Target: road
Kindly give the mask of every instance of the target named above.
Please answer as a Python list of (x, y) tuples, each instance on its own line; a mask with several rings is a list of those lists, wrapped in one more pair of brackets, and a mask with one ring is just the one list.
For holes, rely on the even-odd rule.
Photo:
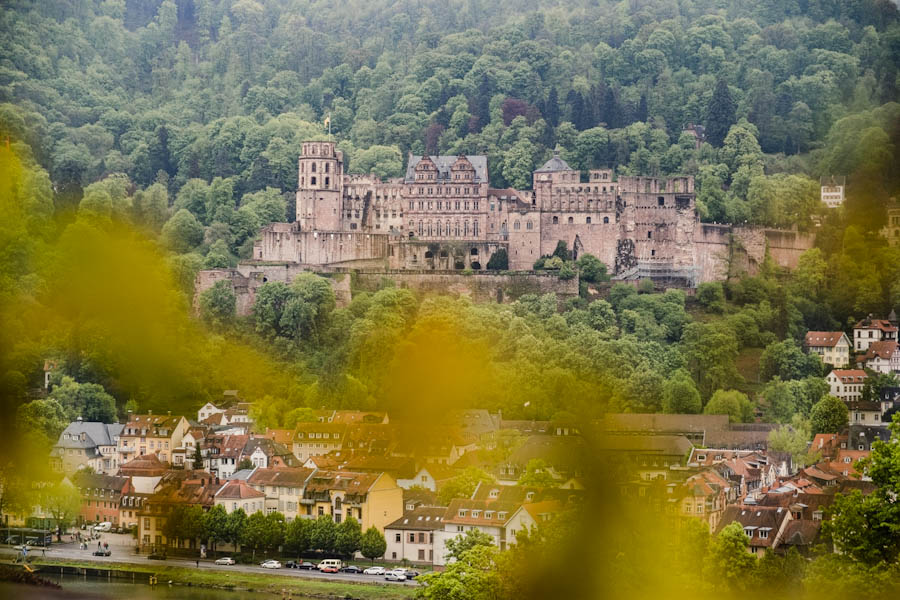
[[(45, 557), (49, 559), (67, 560), (92, 561), (101, 569), (104, 563), (109, 564), (124, 563), (182, 567), (186, 568), (230, 572), (241, 572), (263, 574), (274, 574), (323, 581), (346, 582), (416, 586), (416, 581), (398, 582), (388, 582), (381, 576), (345, 573), (329, 574), (315, 570), (311, 571), (295, 569), (265, 569), (256, 565), (239, 564), (228, 566), (214, 564), (213, 560), (200, 560), (198, 568), (196, 560), (172, 557), (162, 561), (148, 559), (146, 554), (135, 554), (131, 536), (111, 534), (104, 534), (100, 541), (110, 543), (111, 557), (92, 556), (92, 552), (97, 549), (97, 540), (88, 543), (88, 550), (80, 550), (77, 543), (55, 543), (43, 554), (41, 548), (31, 548), (30, 553), (36, 560)], [(6, 556), (10, 558), (14, 551), (10, 546), (0, 546)]]

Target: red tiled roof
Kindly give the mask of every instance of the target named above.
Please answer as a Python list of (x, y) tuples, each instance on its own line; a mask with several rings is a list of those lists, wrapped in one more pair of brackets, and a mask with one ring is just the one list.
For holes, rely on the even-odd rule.
[(854, 326), (854, 329), (878, 329), (884, 332), (897, 332), (897, 328), (892, 325), (890, 321), (881, 319), (866, 319), (861, 321)]
[(215, 495), (215, 499), (241, 499), (264, 498), (265, 494), (256, 490), (242, 480), (229, 480), (223, 485)]
[(836, 369), (831, 372), (843, 383), (863, 383), (867, 377), (866, 371), (859, 369)]
[(898, 348), (898, 341), (887, 341), (879, 341), (871, 343), (862, 360), (865, 361), (871, 360), (877, 357), (889, 361)]
[(835, 332), (821, 331), (811, 331), (806, 334), (804, 342), (805, 346), (809, 347), (812, 346), (818, 347), (822, 346), (829, 347), (835, 347), (845, 333), (839, 331)]

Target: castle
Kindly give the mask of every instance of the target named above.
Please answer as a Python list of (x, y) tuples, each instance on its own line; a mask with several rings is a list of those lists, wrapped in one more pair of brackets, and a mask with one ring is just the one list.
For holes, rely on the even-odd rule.
[(566, 243), (575, 259), (586, 252), (599, 258), (617, 279), (653, 278), (695, 286), (700, 282), (722, 278), (737, 246), (744, 268), (752, 271), (768, 249), (777, 263), (793, 267), (800, 252), (812, 246), (811, 237), (793, 232), (701, 224), (696, 213), (693, 177), (618, 176), (608, 169), (593, 169), (584, 174), (570, 167), (557, 153), (533, 173), (533, 191), (491, 188), (487, 160), (483, 155), (435, 156), (409, 156), (405, 177), (384, 181), (373, 175), (346, 175), (343, 156), (332, 141), (303, 142), (299, 159), (295, 223), (274, 223), (263, 229), (251, 262), (296, 264), (313, 268), (339, 268), (430, 271), (483, 270), (497, 251), (507, 250), (509, 271), (529, 271), (539, 257), (552, 254), (560, 240)]

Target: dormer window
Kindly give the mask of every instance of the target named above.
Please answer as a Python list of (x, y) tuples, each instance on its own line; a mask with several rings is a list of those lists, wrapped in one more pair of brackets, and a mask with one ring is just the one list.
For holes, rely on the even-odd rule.
[(467, 515), (467, 510), (465, 509), (459, 509), (458, 514), (459, 517), (461, 518), (465, 518)]
[(500, 511), (499, 513), (498, 511), (497, 518), (500, 520), (505, 520), (507, 516), (507, 512), (505, 511)]
[(481, 511), (476, 509), (474, 510), (472, 510), (472, 518), (479, 518)]
[(490, 498), (495, 498), (499, 497), (499, 489), (494, 488), (490, 490), (489, 495)]
[(493, 519), (494, 517), (494, 511), (488, 510), (486, 510), (484, 515), (485, 519)]

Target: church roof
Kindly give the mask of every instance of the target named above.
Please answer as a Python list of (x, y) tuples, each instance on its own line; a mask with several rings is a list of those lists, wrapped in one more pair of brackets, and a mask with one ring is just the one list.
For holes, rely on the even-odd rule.
[(543, 166), (539, 168), (536, 172), (546, 172), (569, 171), (573, 170), (559, 155), (559, 147), (554, 152), (553, 157), (548, 160)]
[[(428, 157), (434, 164), (438, 172), (438, 182), (450, 182), (451, 178), (450, 170), (459, 157), (455, 155), (433, 155)], [(475, 183), (488, 182), (487, 156), (483, 155), (466, 155), (465, 157), (475, 170)], [(406, 173), (404, 179), (406, 183), (415, 183), (415, 168), (422, 159), (423, 156), (411, 155), (408, 162)]]

